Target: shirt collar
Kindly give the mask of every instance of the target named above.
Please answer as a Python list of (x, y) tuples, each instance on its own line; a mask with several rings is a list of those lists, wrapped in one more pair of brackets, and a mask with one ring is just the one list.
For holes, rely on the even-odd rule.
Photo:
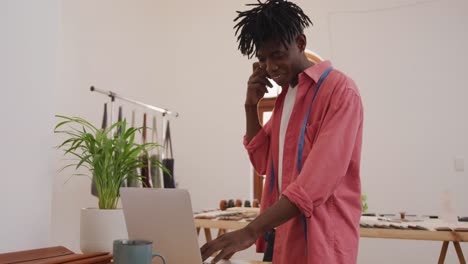
[(328, 68), (332, 65), (330, 61), (326, 60), (318, 63), (308, 68), (301, 73), (299, 75), (299, 80), (300, 80), (306, 76), (307, 76), (313, 80), (314, 80), (316, 84), (319, 80), (321, 76), (326, 70)]

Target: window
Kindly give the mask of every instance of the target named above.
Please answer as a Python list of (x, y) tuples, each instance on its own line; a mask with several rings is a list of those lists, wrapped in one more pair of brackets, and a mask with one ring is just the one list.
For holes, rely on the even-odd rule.
[[(273, 80), (269, 80), (273, 84), (273, 88), (269, 89), (269, 91), (259, 103), (258, 108), (259, 121), (263, 125), (269, 120), (272, 114), (274, 107), (277, 95), (281, 92), (281, 87), (276, 84)], [(265, 175), (259, 175), (254, 169), (253, 174), (253, 187), (254, 199), (261, 200), (265, 178)], [(318, 55), (312, 51), (306, 50), (306, 55), (310, 61), (314, 63), (318, 63), (324, 60)]]

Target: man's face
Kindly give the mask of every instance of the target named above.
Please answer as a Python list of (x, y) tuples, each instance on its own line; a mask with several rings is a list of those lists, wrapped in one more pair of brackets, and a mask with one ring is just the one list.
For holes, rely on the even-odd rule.
[(281, 42), (275, 41), (266, 41), (257, 51), (257, 56), (261, 68), (266, 70), (269, 78), (273, 79), (279, 86), (286, 86), (290, 84), (292, 80), (296, 79), (299, 72), (298, 67), (300, 60), (299, 58), (300, 52), (295, 40), (293, 41), (286, 47)]

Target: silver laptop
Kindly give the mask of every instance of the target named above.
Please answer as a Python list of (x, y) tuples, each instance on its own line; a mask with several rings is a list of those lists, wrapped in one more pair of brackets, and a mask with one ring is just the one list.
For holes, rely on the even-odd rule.
[[(120, 192), (129, 239), (143, 239), (153, 241), (153, 250), (164, 256), (169, 264), (201, 264), (202, 260), (194, 221), (189, 192), (181, 189), (161, 189), (139, 188), (121, 188)], [(246, 264), (249, 262), (237, 261), (221, 261), (217, 263), (229, 264)], [(205, 263), (211, 263), (209, 258)]]

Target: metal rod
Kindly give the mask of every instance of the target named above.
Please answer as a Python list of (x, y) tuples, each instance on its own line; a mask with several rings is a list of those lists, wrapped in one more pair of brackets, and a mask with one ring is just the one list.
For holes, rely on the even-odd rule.
[(177, 117), (180, 115), (176, 112), (170, 111), (171, 110), (161, 108), (154, 106), (141, 102), (121, 96), (111, 91), (106, 91), (98, 89), (91, 85), (90, 90), (92, 92), (96, 92), (109, 96), (113, 101), (113, 98), (117, 98), (123, 101), (125, 101), (151, 110), (159, 112), (163, 114), (163, 116), (168, 115), (175, 116), (173, 117)]

